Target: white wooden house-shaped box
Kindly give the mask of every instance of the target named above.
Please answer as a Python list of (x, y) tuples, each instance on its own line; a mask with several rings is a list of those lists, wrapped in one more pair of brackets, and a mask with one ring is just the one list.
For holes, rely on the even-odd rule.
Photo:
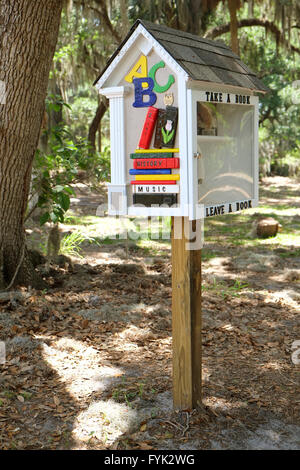
[(108, 186), (108, 204), (109, 214), (137, 216), (187, 216), (190, 220), (237, 211), (258, 205), (258, 94), (269, 91), (263, 84), (226, 45), (145, 21), (137, 20), (124, 41), (115, 52), (94, 84), (100, 93), (110, 100), (111, 182)]

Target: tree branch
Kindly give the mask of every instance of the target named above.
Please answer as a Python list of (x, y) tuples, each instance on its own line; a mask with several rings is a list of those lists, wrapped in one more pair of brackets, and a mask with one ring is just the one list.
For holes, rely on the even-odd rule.
[(241, 5), (239, 0), (228, 0), (228, 7), (230, 15), (230, 24), (231, 44), (232, 51), (239, 55), (239, 50), (238, 31), (237, 10), (239, 9)]
[(103, 25), (106, 29), (106, 30), (110, 32), (112, 36), (117, 43), (120, 43), (122, 39), (118, 32), (117, 32), (113, 26), (109, 17), (105, 0), (94, 0), (96, 4), (99, 7), (93, 6), (90, 1), (89, 3), (87, 0), (74, 0), (75, 6), (80, 7), (84, 4), (88, 8), (96, 13), (103, 23)]
[[(109, 31), (117, 42), (120, 43), (121, 41), (121, 37), (118, 33), (114, 28), (111, 22), (109, 17), (105, 0), (95, 0), (96, 2), (99, 6), (100, 10), (97, 11), (100, 15), (102, 19), (104, 24)], [(92, 9), (96, 10), (93, 8), (92, 8)]]
[[(263, 20), (254, 18), (244, 19), (238, 22), (238, 28), (257, 26), (262, 27), (271, 32), (275, 35), (277, 43), (284, 43), (285, 41), (283, 33), (279, 29), (273, 22), (267, 20)], [(206, 33), (204, 37), (208, 39), (213, 39), (217, 37), (230, 31), (230, 22), (210, 29)], [(292, 45), (290, 45), (291, 50), (300, 54), (300, 49)]]

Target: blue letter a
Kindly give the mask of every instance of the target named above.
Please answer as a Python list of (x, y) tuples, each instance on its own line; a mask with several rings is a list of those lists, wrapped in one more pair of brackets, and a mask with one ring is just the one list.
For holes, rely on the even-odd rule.
[[(146, 78), (135, 78), (134, 77), (133, 82), (135, 89), (135, 100), (133, 104), (134, 107), (149, 107), (155, 104), (157, 98), (156, 94), (152, 91), (154, 87), (154, 83), (153, 79), (149, 77), (144, 77)], [(142, 97), (146, 95), (150, 96), (149, 97), (149, 101), (144, 102)], [(148, 86), (147, 88), (143, 88), (142, 84), (147, 82)]]

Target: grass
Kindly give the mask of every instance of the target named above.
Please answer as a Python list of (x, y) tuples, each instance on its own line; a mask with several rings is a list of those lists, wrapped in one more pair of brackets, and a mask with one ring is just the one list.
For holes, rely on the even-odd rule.
[(8, 399), (12, 399), (15, 398), (16, 393), (15, 395), (15, 393), (8, 390), (4, 390), (3, 395), (4, 397)]
[(144, 255), (157, 257), (158, 256), (164, 256), (168, 253), (171, 248), (171, 244), (170, 240), (157, 240), (147, 239), (144, 239), (137, 241), (137, 246), (143, 251)]
[(224, 299), (230, 297), (239, 297), (243, 292), (246, 288), (249, 292), (249, 284), (242, 281), (238, 279), (235, 280), (234, 284), (230, 286), (226, 282), (222, 281), (218, 281), (214, 277), (212, 283), (205, 283), (202, 287), (203, 291), (207, 291), (212, 292), (216, 295), (220, 296)]
[(21, 392), (20, 395), (24, 397), (23, 398), (26, 400), (29, 400), (32, 396), (33, 394), (30, 392)]
[(60, 252), (65, 255), (68, 256), (73, 256), (82, 258), (80, 245), (85, 241), (85, 237), (80, 231), (76, 231), (62, 238), (60, 248)]
[[(239, 247), (242, 246), (251, 248), (259, 247), (266, 248), (285, 247), (293, 245), (300, 246), (300, 209), (290, 204), (274, 201), (274, 205), (267, 202), (260, 203), (259, 207), (240, 213), (229, 215), (220, 216), (205, 220), (204, 229), (205, 241), (222, 245), (228, 244)], [(282, 226), (281, 230), (276, 236), (265, 239), (253, 238), (250, 234), (252, 227), (252, 223), (258, 216), (265, 217), (274, 217)], [(279, 192), (278, 188), (270, 186), (274, 191), (274, 195)], [(267, 191), (271, 190), (268, 187)]]
[(99, 224), (99, 217), (89, 215), (87, 216), (82, 216), (68, 215), (65, 217), (64, 224), (71, 225), (80, 225), (87, 226), (92, 224), (96, 225)]
[[(202, 251), (203, 262), (224, 253), (224, 247), (242, 247), (248, 249), (259, 249), (272, 251), (279, 248), (289, 248), (291, 252), (279, 254), (283, 257), (299, 256), (299, 250), (295, 248), (300, 246), (300, 210), (297, 204), (300, 200), (299, 193), (289, 187), (287, 182), (286, 187), (271, 185), (265, 187), (261, 184), (260, 195), (260, 206), (240, 213), (230, 214), (205, 219), (204, 228), (204, 247)], [(126, 244), (129, 240), (131, 251), (135, 249), (142, 256), (156, 257), (169, 255), (171, 248), (170, 232), (171, 224), (171, 217), (157, 217), (150, 222), (147, 217), (134, 218), (130, 217), (99, 217), (91, 215), (79, 216), (72, 214), (66, 216), (65, 225), (73, 225), (77, 230), (62, 240), (62, 253), (68, 255), (82, 256), (81, 244), (88, 239), (93, 244), (100, 246)], [(251, 235), (252, 223), (258, 216), (267, 217), (274, 217), (282, 226), (281, 231), (274, 237), (266, 239), (253, 238)], [(214, 249), (210, 249), (210, 244), (214, 244)], [(163, 239), (161, 233), (165, 234)], [(219, 246), (220, 250), (215, 249)], [(291, 203), (288, 202), (291, 197)]]
[[(219, 216), (205, 220), (204, 229), (205, 242), (220, 244), (221, 247), (225, 245), (254, 248), (258, 247), (267, 248), (285, 247), (293, 245), (300, 246), (300, 221), (298, 224), (299, 209), (288, 204), (282, 204), (274, 201), (274, 206), (267, 202), (262, 204), (258, 207), (241, 213)], [(170, 238), (161, 239), (162, 231), (169, 232), (171, 218), (169, 217), (164, 220), (160, 217), (149, 223), (147, 218), (121, 218), (85, 216), (80, 217), (74, 216), (69, 216), (66, 222), (83, 227), (82, 233), (86, 238), (90, 237), (98, 246), (118, 244), (126, 239), (126, 231), (130, 241), (136, 244), (137, 249), (141, 249), (145, 256), (163, 256), (170, 251)], [(272, 216), (282, 224), (282, 231), (275, 237), (264, 239), (254, 238), (250, 236), (254, 214), (266, 217)], [(78, 252), (77, 247), (80, 243), (80, 234), (78, 238), (74, 237), (75, 247), (72, 243), (72, 238), (66, 241), (66, 250), (74, 248)], [(212, 252), (204, 246), (202, 259), (207, 260), (216, 256), (217, 252)], [(271, 186), (272, 190), (276, 195), (276, 188)]]
[[(81, 246), (84, 242), (88, 241), (90, 243), (98, 244), (97, 240), (90, 236), (86, 233), (84, 233), (79, 230), (75, 230), (69, 234), (62, 237), (60, 242), (60, 246), (59, 253), (68, 256), (72, 256), (82, 258), (84, 257), (81, 254), (82, 249)], [(43, 238), (45, 239), (41, 243), (40, 241), (39, 247), (42, 253), (46, 256), (47, 254), (47, 239)]]
[(205, 247), (202, 251), (201, 256), (202, 261), (206, 261), (211, 259), (217, 256), (220, 256), (221, 254), (221, 252), (212, 251), (206, 248)]
[(112, 394), (112, 398), (117, 402), (120, 403), (124, 402), (130, 407), (131, 407), (131, 403), (130, 402), (134, 400), (137, 395), (137, 391), (129, 391), (123, 390), (122, 388), (120, 389), (115, 389)]
[(138, 397), (142, 399), (146, 393), (153, 395), (157, 392), (152, 388), (149, 390), (145, 388), (147, 384), (140, 382), (133, 384), (127, 383), (124, 376), (122, 379), (122, 384), (115, 388), (112, 393), (112, 397), (116, 402), (121, 403), (126, 403), (128, 407), (132, 407), (131, 403), (134, 399)]
[(293, 257), (299, 257), (300, 259), (300, 248), (293, 251), (291, 251), (280, 253), (278, 253), (280, 257), (284, 258)]
[[(282, 247), (300, 246), (300, 226), (299, 209), (288, 204), (275, 201), (271, 204), (265, 200), (259, 207), (240, 213), (220, 216), (205, 220), (204, 228), (204, 248), (202, 252), (203, 262), (221, 254), (205, 246), (205, 242), (212, 243), (222, 246), (233, 246), (237, 247), (271, 249)], [(128, 238), (144, 256), (164, 256), (170, 252), (171, 244), (170, 235), (166, 232), (170, 231), (171, 217), (164, 219), (158, 217), (150, 223), (147, 218), (121, 218), (85, 216), (79, 217), (70, 215), (66, 223), (75, 223), (83, 228), (82, 233), (86, 238), (90, 237), (98, 246), (113, 245), (126, 240), (126, 233), (128, 234)], [(282, 230), (274, 237), (266, 239), (253, 238), (250, 234), (252, 227), (252, 223), (258, 214), (263, 217), (274, 217), (282, 226)], [(73, 249), (80, 257), (80, 247), (81, 235), (74, 236), (64, 242), (63, 253)], [(285, 253), (280, 256), (298, 256), (298, 251), (290, 255)], [(274, 196), (279, 188), (271, 187)], [(161, 239), (163, 230), (167, 235), (166, 239)]]
[(73, 256), (82, 258), (81, 251), (81, 246), (84, 242), (88, 241), (90, 243), (98, 244), (96, 239), (85, 234), (78, 230), (72, 232), (68, 235), (64, 236), (61, 241), (60, 248), (60, 253), (66, 256)]

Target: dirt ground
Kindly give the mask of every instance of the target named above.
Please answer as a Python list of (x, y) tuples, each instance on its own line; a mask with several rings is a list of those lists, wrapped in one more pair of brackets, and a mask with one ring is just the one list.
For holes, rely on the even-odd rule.
[[(250, 230), (258, 211), (207, 221), (203, 254), (203, 406), (198, 410), (172, 411), (172, 352), (170, 243), (157, 240), (140, 243), (122, 240), (95, 244), (90, 241), (83, 243), (83, 258), (72, 258), (72, 262), (52, 267), (47, 274), (48, 287), (41, 291), (22, 289), (0, 294), (0, 340), (5, 342), (6, 362), (0, 366), (0, 449), (252, 449), (300, 449), (300, 421), (299, 365), (295, 364), (295, 342), (300, 340), (299, 310), (300, 298), (300, 181), (277, 177), (264, 179), (261, 186), (261, 213), (274, 216), (282, 224), (282, 231), (275, 239), (260, 241), (247, 236), (245, 242), (241, 243), (242, 235)], [(72, 202), (73, 214), (83, 218), (94, 213), (103, 196), (90, 195), (81, 188)], [(34, 245), (43, 232), (32, 223), (28, 228), (28, 238)], [(79, 227), (72, 221), (61, 230), (72, 231)]]

